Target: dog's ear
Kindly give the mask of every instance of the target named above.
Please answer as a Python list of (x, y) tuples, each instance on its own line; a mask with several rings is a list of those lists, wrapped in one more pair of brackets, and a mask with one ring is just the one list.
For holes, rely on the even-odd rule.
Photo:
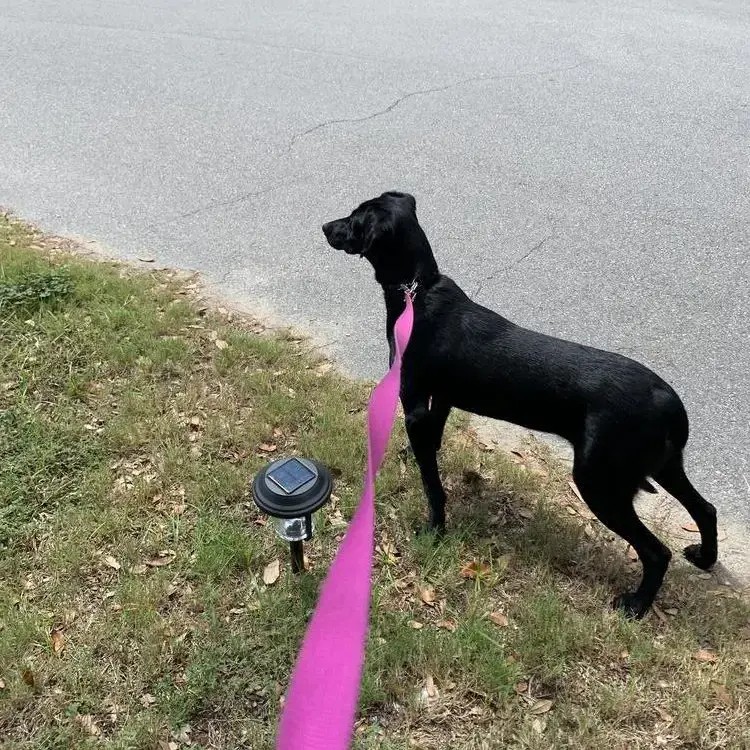
[(385, 242), (394, 235), (395, 225), (394, 218), (390, 213), (386, 214), (381, 211), (374, 211), (370, 209), (367, 214), (363, 219), (364, 233), (362, 255), (366, 256), (375, 251)]
[(416, 200), (414, 196), (410, 194), (397, 191), (388, 191), (382, 195), (398, 199), (402, 204), (406, 204), (412, 213), (416, 213)]

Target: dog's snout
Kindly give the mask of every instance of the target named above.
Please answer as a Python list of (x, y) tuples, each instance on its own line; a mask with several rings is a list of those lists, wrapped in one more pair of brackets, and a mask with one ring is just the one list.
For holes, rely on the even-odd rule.
[(335, 249), (344, 249), (345, 239), (345, 232), (343, 231), (342, 220), (333, 220), (322, 225), (322, 230), (329, 245)]

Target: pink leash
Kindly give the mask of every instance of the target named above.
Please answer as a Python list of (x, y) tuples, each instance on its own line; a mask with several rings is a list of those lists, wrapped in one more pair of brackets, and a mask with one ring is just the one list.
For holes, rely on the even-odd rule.
[(374, 502), (376, 475), (383, 461), (398, 405), (402, 356), (410, 339), (413, 323), (412, 298), (407, 292), (405, 309), (396, 322), (394, 329), (395, 355), (391, 368), (372, 392), (368, 408), (368, 462), (361, 500), (324, 582), (316, 608), (309, 623), (292, 678), (281, 720), (276, 746), (277, 750), (346, 750), (350, 744), (354, 725), (367, 639), (373, 558), (375, 513)]

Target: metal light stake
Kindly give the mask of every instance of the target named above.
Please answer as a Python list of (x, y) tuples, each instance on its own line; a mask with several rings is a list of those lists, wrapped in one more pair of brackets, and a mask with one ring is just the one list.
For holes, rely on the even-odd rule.
[(272, 519), (276, 533), (282, 539), (289, 542), (292, 572), (299, 573), (304, 570), (303, 541), (311, 540), (314, 529), (313, 513), (327, 502), (332, 492), (332, 479), (329, 470), (321, 464), (309, 459), (293, 457), (275, 461), (266, 466), (255, 476), (252, 487), (253, 496), (258, 507)]

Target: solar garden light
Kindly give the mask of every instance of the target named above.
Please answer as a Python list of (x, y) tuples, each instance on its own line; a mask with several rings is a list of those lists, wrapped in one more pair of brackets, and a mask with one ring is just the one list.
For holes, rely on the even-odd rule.
[(282, 539), (289, 542), (292, 568), (294, 574), (304, 571), (303, 541), (311, 540), (314, 529), (313, 513), (327, 502), (332, 492), (332, 479), (329, 470), (318, 462), (303, 458), (292, 457), (274, 461), (262, 469), (254, 478), (252, 489), (255, 502), (262, 511), (273, 519), (276, 534)]

